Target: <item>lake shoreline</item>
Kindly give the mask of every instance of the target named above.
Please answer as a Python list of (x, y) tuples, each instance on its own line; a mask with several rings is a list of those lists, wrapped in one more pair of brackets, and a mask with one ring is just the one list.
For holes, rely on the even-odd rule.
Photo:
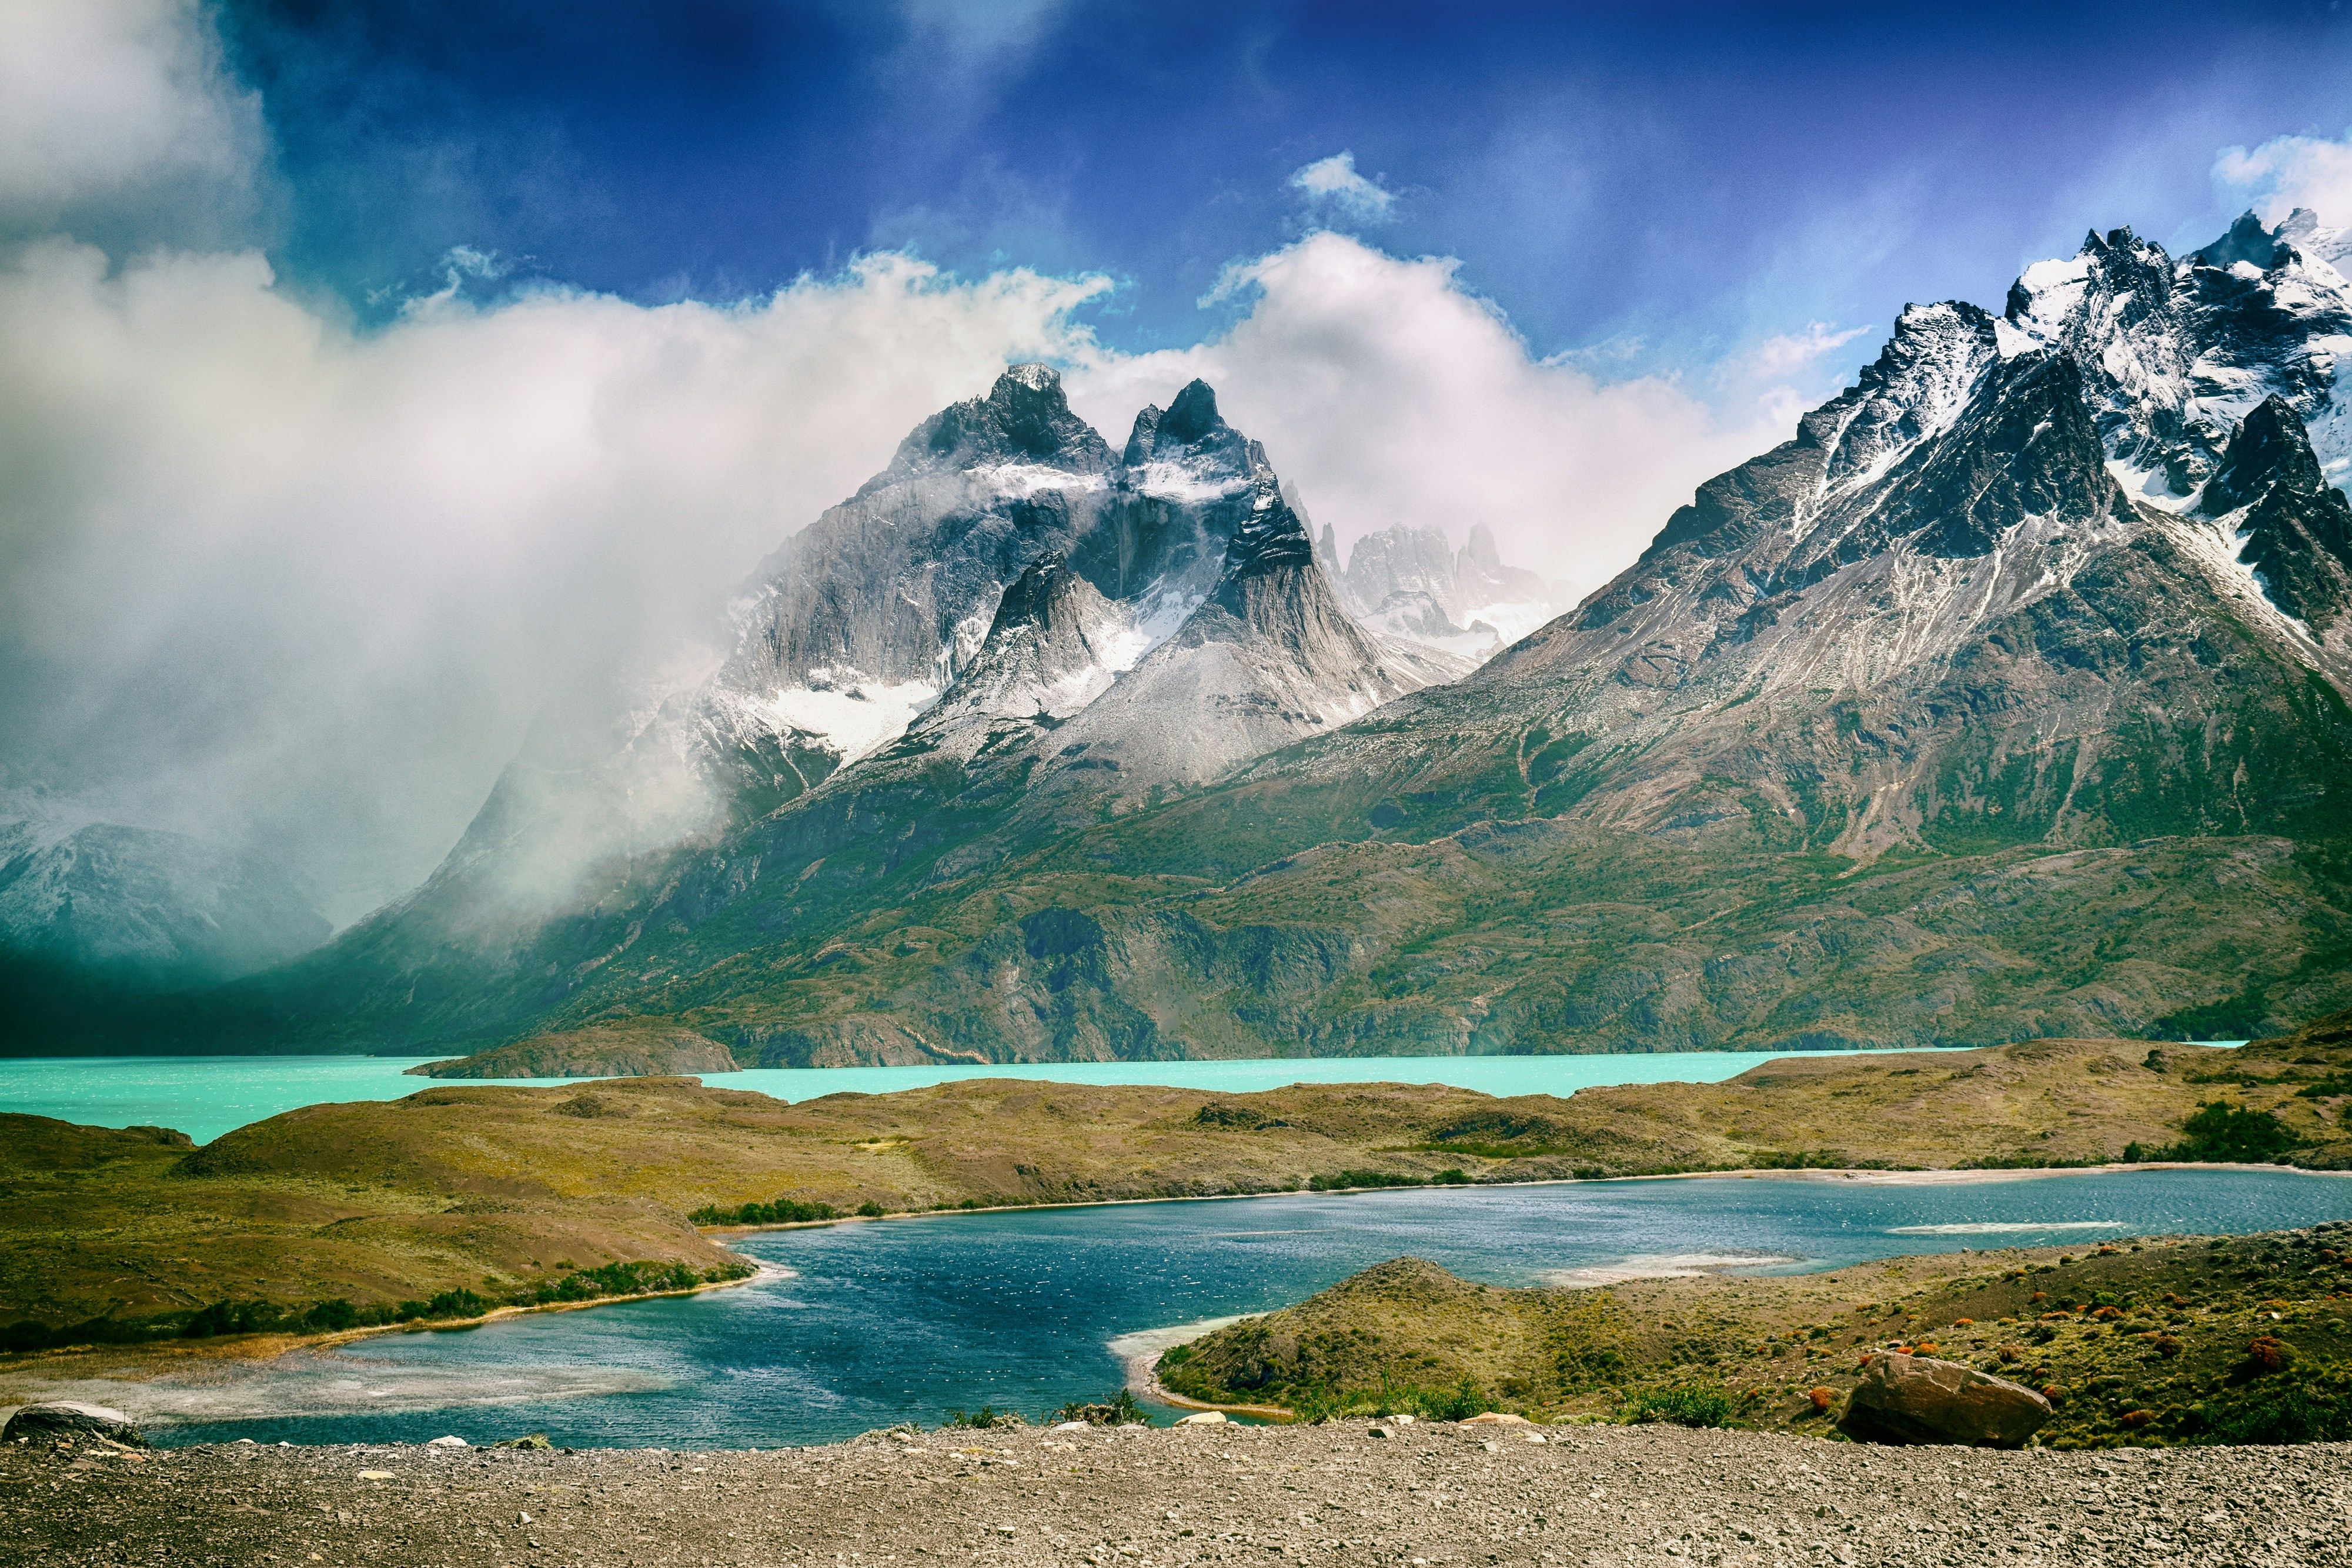
[[(702, 1228), (724, 1248), (728, 1238), (772, 1231), (823, 1229), (851, 1224), (950, 1220), (978, 1216), (1234, 1202), (1262, 1198), (1349, 1197), (1493, 1189), (1612, 1186), (1713, 1179), (1774, 1179), (1886, 1186), (1969, 1186), (2028, 1178), (2111, 1176), (2159, 1171), (2263, 1171), (2337, 1178), (2352, 1172), (2311, 1171), (2291, 1166), (2231, 1165), (2211, 1162), (2150, 1162), (2142, 1164), (1990, 1170), (1759, 1170), (1699, 1171), (1618, 1177), (1532, 1179), (1528, 1181), (1341, 1189), (1325, 1192), (1294, 1190), (1001, 1206), (760, 1225)], [(266, 1363), (354, 1342), (403, 1333), (463, 1333), (515, 1318), (693, 1296), (791, 1278), (795, 1271), (749, 1257), (752, 1273), (677, 1290), (539, 1304), (501, 1306), (469, 1319), (372, 1325), (314, 1335), (270, 1334), (52, 1349), (0, 1355), (0, 1419), (16, 1404), (16, 1387), (34, 1368), (64, 1361), (99, 1363), (84, 1375), (131, 1384), (152, 1380), (192, 1360)], [(1174, 1407), (1287, 1420), (1291, 1412), (1281, 1407), (1205, 1403), (1166, 1389), (1152, 1373), (1123, 1356), (1129, 1386), (1139, 1396)], [(1213, 1319), (1169, 1326), (1208, 1333), (1236, 1319)], [(1120, 1337), (1166, 1332), (1148, 1325)], [(1996, 1250), (1963, 1246), (1961, 1253)]]

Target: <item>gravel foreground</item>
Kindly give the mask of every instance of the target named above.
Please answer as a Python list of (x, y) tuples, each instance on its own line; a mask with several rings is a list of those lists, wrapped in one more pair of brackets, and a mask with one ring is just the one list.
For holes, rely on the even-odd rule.
[(2000, 1453), (1954, 1448), (1884, 1449), (1772, 1434), (1649, 1427), (1549, 1428), (1540, 1443), (1510, 1427), (1354, 1422), (1307, 1427), (1223, 1427), (872, 1434), (839, 1447), (761, 1452), (524, 1451), (390, 1447), (299, 1448), (244, 1444), (128, 1454), (14, 1443), (0, 1450), (0, 1562), (50, 1564), (201, 1563), (527, 1565), (995, 1563), (1124, 1564), (1258, 1562), (1462, 1563), (2352, 1564), (2352, 1446)]

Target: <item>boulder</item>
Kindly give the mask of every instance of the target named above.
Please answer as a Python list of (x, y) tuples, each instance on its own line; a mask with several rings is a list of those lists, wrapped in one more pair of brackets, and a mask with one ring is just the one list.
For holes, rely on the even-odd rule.
[(144, 1439), (126, 1414), (110, 1407), (72, 1401), (57, 1401), (31, 1404), (17, 1410), (0, 1430), (0, 1441), (83, 1437), (94, 1437), (126, 1445), (144, 1446)]
[(1489, 1411), (1465, 1418), (1461, 1424), (1466, 1426), (1485, 1426), (1531, 1427), (1534, 1423), (1523, 1416), (1503, 1412)]
[(1952, 1444), (2014, 1448), (2021, 1446), (2054, 1413), (2048, 1399), (2028, 1388), (1951, 1361), (1899, 1354), (1875, 1355), (1864, 1368), (1839, 1424), (1844, 1433), (1859, 1440), (1887, 1444)]
[(1222, 1411), (1212, 1410), (1181, 1417), (1176, 1422), (1177, 1426), (1225, 1424), (1229, 1417)]

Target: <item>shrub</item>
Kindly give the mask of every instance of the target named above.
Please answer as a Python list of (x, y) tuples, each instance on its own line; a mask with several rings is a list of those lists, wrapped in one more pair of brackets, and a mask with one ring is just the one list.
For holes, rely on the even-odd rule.
[(1020, 1427), (1027, 1425), (1021, 1416), (1010, 1410), (1001, 1411), (985, 1403), (975, 1411), (968, 1411), (959, 1408), (948, 1410), (943, 1427), (958, 1429), (986, 1429)]
[(1109, 1401), (1096, 1403), (1068, 1402), (1057, 1411), (1055, 1418), (1058, 1421), (1084, 1421), (1090, 1425), (1111, 1426), (1146, 1423), (1148, 1418), (1129, 1390), (1122, 1387)]
[(1466, 1374), (1452, 1390), (1435, 1393), (1416, 1390), (1414, 1396), (1423, 1415), (1433, 1420), (1458, 1421), (1496, 1409), (1496, 1405)]
[(2252, 1375), (2265, 1375), (2284, 1370), (2294, 1357), (2291, 1348), (2274, 1336), (2262, 1335), (2249, 1343), (2244, 1366)]
[(2252, 1111), (2224, 1102), (2207, 1103), (2183, 1123), (2183, 1137), (2167, 1154), (2174, 1159), (2249, 1164), (2269, 1163), (2300, 1146), (2302, 1141), (2270, 1111)]
[(316, 1302), (302, 1315), (301, 1325), (307, 1330), (316, 1333), (341, 1332), (359, 1325), (359, 1312), (348, 1300), (337, 1298)]
[(2352, 1440), (2352, 1392), (2339, 1383), (2305, 1383), (2268, 1385), (2247, 1402), (2217, 1412), (2205, 1408), (2206, 1428), (2198, 1440), (2222, 1444), (2263, 1445)]
[(838, 1218), (838, 1212), (832, 1205), (779, 1197), (768, 1203), (747, 1203), (738, 1207), (705, 1206), (693, 1211), (689, 1218), (697, 1225), (757, 1225), (804, 1223)]
[(869, 1218), (883, 1218), (886, 1211), (881, 1204), (877, 1201), (869, 1199), (859, 1206), (856, 1212), (861, 1217)]
[(1816, 1386), (1810, 1391), (1808, 1397), (1812, 1409), (1817, 1413), (1825, 1413), (1832, 1407), (1835, 1397), (1833, 1390), (1826, 1386)]
[(1733, 1411), (1729, 1396), (1720, 1388), (1694, 1385), (1684, 1385), (1664, 1389), (1644, 1391), (1633, 1397), (1621, 1411), (1622, 1419), (1630, 1424), (1668, 1423), (1692, 1427), (1721, 1427), (1728, 1425)]

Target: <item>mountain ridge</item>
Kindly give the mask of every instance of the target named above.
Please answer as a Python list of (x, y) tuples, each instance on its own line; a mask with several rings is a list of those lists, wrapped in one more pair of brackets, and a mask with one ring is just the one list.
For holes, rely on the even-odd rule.
[[(1703, 484), (1627, 570), (1576, 608), (1454, 681), (1348, 615), (1334, 563), (1256, 446), (1223, 426), (1205, 386), (1142, 414), (1116, 460), (1053, 416), (1050, 372), (1024, 372), (918, 429), (887, 471), (789, 544), (739, 612), (740, 649), (774, 689), (875, 703), (857, 683), (940, 682), (900, 729), (854, 753), (779, 723), (835, 762), (819, 779), (629, 870), (503, 950), (486, 986), (466, 951), (377, 930), (249, 991), (305, 1039), (489, 1043), (573, 1029), (678, 1026), (759, 1063), (2000, 1042), (2047, 1035), (2257, 1032), (2352, 1002), (2352, 671), (2342, 618), (2352, 428), (2332, 357), (2352, 342), (2352, 289), (2293, 219), (2177, 258), (2120, 229), (2022, 273), (2000, 316), (1958, 302), (1910, 307), (1856, 384), (1804, 415), (1791, 439)], [(1150, 604), (1156, 641), (1119, 672), (1106, 651)], [(888, 570), (941, 540), (955, 551), (908, 595)], [(900, 605), (852, 627), (843, 605)], [(1075, 707), (1039, 695), (1069, 678)]]

